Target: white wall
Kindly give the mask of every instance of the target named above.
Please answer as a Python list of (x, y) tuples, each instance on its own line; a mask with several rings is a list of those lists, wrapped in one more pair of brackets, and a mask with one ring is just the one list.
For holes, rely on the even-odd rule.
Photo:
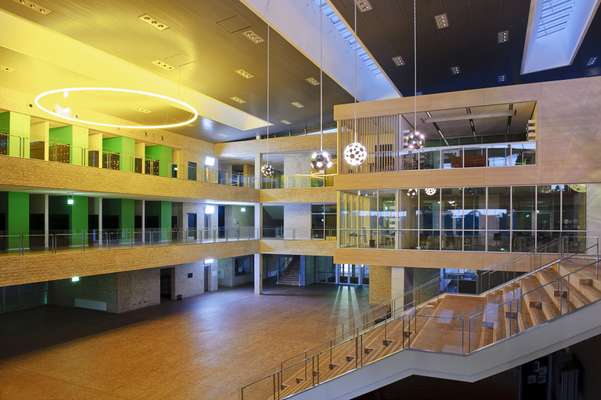
[[(219, 276), (219, 287), (233, 287), (243, 285), (249, 283), (253, 281), (253, 272), (252, 267), (247, 274), (235, 276), (235, 262), (234, 258), (227, 258), (218, 260)], [(252, 260), (251, 263), (252, 266)]]
[(175, 266), (174, 271), (174, 297), (180, 295), (184, 298), (199, 295), (204, 293), (204, 263), (201, 261), (193, 263), (185, 264)]
[(391, 299), (395, 299), (400, 298), (404, 295), (405, 268), (399, 267), (391, 267)]
[(117, 275), (117, 293), (118, 307), (117, 312), (120, 313), (150, 306), (160, 304), (160, 269), (156, 268), (119, 273)]
[(311, 204), (289, 204), (284, 206), (284, 223), (285, 239), (302, 239), (307, 240), (311, 238)]

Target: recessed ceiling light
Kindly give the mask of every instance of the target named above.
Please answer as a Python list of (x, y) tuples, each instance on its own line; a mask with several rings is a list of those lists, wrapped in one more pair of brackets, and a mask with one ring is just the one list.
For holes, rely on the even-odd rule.
[(158, 59), (153, 61), (152, 60), (152, 64), (166, 70), (171, 71), (175, 69), (175, 67), (171, 65), (164, 62), (165, 61), (159, 60)]
[(436, 25), (438, 29), (444, 29), (449, 27), (449, 23), (448, 21), (447, 14), (445, 13), (437, 15), (433, 18), (435, 18)]
[(243, 32), (242, 31), (242, 35), (246, 37), (248, 39), (255, 44), (259, 44), (264, 42), (264, 39), (252, 30), (247, 30)]
[(596, 56), (592, 56), (587, 60), (586, 65), (588, 67), (590, 67), (596, 64), (598, 60), (598, 57)]
[(280, 122), (286, 125), (291, 125), (291, 122), (287, 120), (281, 120)]
[(306, 82), (313, 86), (319, 86), (320, 84), (320, 83), (316, 78), (312, 77), (309, 77), (305, 79)]
[(505, 31), (499, 31), (497, 35), (497, 40), (498, 44), (500, 44), (505, 43), (509, 41), (509, 31), (507, 30), (503, 30)]
[(291, 105), (295, 107), (300, 109), (305, 107), (304, 106), (302, 103), (301, 103), (297, 101), (293, 101), (295, 102), (291, 102)]
[(396, 57), (392, 57), (392, 59), (394, 63), (397, 67), (404, 66), (405, 64), (405, 60), (401, 57), (403, 56), (394, 56)]
[(355, 0), (355, 3), (360, 12), (366, 12), (372, 10), (373, 8), (369, 1), (367, 0)]
[(16, 70), (13, 68), (8, 66), (2, 65), (0, 63), (0, 72), (13, 72)]
[(500, 83), (502, 83), (506, 81), (506, 76), (505, 74), (501, 74), (497, 76), (497, 81)]
[(241, 98), (237, 96), (233, 96), (229, 98), (231, 99), (231, 100), (239, 104), (243, 104), (247, 102)]
[(26, 0), (12, 0), (16, 3), (28, 8), (29, 9), (43, 15), (47, 15), (51, 13), (52, 12), (51, 10), (40, 5), (32, 1)]
[(140, 107), (136, 107), (135, 110), (141, 113), (146, 114), (150, 114), (152, 111), (146, 108), (139, 106)]
[(254, 78), (254, 75), (251, 73), (243, 69), (239, 69), (234, 72), (246, 79), (249, 79)]
[(450, 69), (453, 75), (457, 75), (460, 74), (461, 71), (459, 66), (452, 66)]
[(148, 14), (145, 14), (138, 17), (138, 18), (144, 22), (145, 22), (152, 26), (158, 30), (162, 31), (168, 29), (169, 27), (168, 25), (160, 21), (159, 21), (154, 17)]

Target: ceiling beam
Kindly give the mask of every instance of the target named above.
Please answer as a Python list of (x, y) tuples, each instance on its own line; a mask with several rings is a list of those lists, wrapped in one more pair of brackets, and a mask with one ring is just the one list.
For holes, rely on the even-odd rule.
[[(319, 67), (321, 63), (320, 15), (323, 15), (323, 70), (328, 75), (349, 93), (361, 101), (397, 98), (402, 95), (349, 25), (335, 8), (329, 0), (324, 0), (321, 8), (319, 0), (239, 0), (268, 24), (311, 61)], [(326, 11), (330, 13), (331, 18), (325, 15)], [(366, 61), (359, 59), (359, 53)]]

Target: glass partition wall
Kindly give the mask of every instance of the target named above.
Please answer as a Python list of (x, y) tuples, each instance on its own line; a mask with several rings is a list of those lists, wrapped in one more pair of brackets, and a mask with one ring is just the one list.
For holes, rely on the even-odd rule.
[[(536, 186), (441, 188), (434, 188), (341, 192), (339, 210), (339, 247), (460, 251), (526, 252), (539, 250), (562, 237), (567, 251), (578, 251), (586, 247), (587, 184), (555, 184)], [(559, 251), (559, 244), (556, 249), (552, 248), (546, 251)]]
[[(501, 167), (536, 164), (536, 140), (535, 132), (529, 132), (528, 123), (535, 117), (536, 103), (531, 101), (516, 103), (469, 107), (421, 112), (417, 113), (417, 126), (414, 126), (413, 113), (349, 119), (338, 121), (338, 154), (342, 154), (346, 145), (357, 140), (366, 147), (368, 154), (367, 160), (360, 166), (354, 167), (341, 163), (339, 167), (339, 173), (344, 174), (381, 172), (403, 170), (416, 170), (484, 167)], [(404, 147), (404, 136), (416, 130), (426, 135), (425, 146), (419, 150), (410, 151)]]

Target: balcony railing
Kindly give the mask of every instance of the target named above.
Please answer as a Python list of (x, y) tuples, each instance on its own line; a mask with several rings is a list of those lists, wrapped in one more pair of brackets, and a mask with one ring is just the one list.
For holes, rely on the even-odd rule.
[(269, 239), (296, 240), (336, 240), (336, 229), (313, 229), (309, 230), (289, 229), (285, 229), (282, 227), (276, 227), (266, 228), (264, 227), (262, 231), (262, 238)]
[(322, 187), (333, 186), (334, 181), (332, 176), (322, 176), (300, 175), (280, 175), (269, 178), (267, 177), (262, 177), (262, 189), (273, 189), (296, 188), (301, 188)]
[(180, 230), (176, 229), (112, 230), (76, 232), (57, 232), (4, 235), (0, 235), (0, 252), (23, 254), (36, 251), (44, 251), (55, 252), (59, 250), (76, 249), (83, 251), (92, 248), (103, 248), (130, 247), (152, 245), (187, 244), (198, 244), (250, 240), (255, 240), (259, 239), (258, 230), (251, 226), (245, 227), (210, 229), (192, 229)]

